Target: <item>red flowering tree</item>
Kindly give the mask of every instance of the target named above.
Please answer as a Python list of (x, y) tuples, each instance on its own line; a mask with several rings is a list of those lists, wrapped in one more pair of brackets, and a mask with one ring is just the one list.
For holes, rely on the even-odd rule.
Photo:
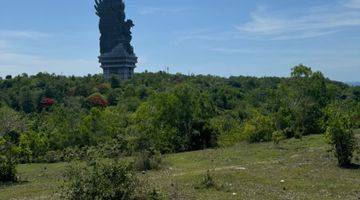
[(88, 102), (89, 102), (91, 106), (98, 107), (106, 107), (108, 106), (108, 102), (101, 94), (97, 93), (93, 94), (88, 97)]
[(40, 103), (42, 108), (46, 108), (50, 107), (55, 104), (55, 100), (51, 98), (44, 97), (44, 99), (43, 97)]

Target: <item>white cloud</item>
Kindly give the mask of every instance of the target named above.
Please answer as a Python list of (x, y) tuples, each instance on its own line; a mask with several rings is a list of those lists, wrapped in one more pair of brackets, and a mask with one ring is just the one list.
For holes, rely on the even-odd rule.
[(16, 30), (0, 30), (0, 38), (8, 38), (25, 39), (39, 39), (50, 36), (49, 34), (41, 32), (36, 31), (32, 31)]
[(176, 36), (174, 36), (175, 40), (171, 43), (174, 45), (178, 45), (187, 41), (195, 40), (210, 41), (214, 42), (215, 41), (226, 41), (234, 37), (234, 36), (233, 32), (219, 31), (218, 31), (214, 29), (196, 29), (198, 30), (193, 30), (179, 31), (172, 33)]
[(276, 40), (287, 40), (298, 39), (302, 39), (318, 37), (322, 36), (327, 35), (338, 32), (338, 30), (328, 31), (319, 31), (313, 30), (315, 31), (307, 31), (300, 33), (296, 34), (292, 34), (286, 35), (287, 34), (276, 36), (275, 36), (271, 39)]
[(70, 75), (84, 75), (87, 73), (98, 73), (99, 69), (98, 65), (95, 59), (94, 60), (78, 59), (62, 59), (44, 58), (40, 56), (34, 55), (23, 54), (13, 53), (0, 52), (0, 76), (4, 76), (9, 74), (14, 75), (23, 73), (34, 74), (41, 72), (46, 72), (59, 74)]
[(25, 48), (27, 52), (32, 48), (32, 44), (38, 40), (48, 40), (54, 35), (38, 31), (16, 30), (0, 30), (0, 76), (4, 76), (9, 74), (14, 75), (20, 74), (22, 73), (35, 74), (39, 72), (45, 72), (68, 75), (84, 75), (88, 73), (98, 73), (100, 68), (95, 56), (91, 59), (88, 60), (84, 59), (77, 59), (59, 58), (55, 56), (47, 57), (40, 55), (35, 55), (31, 53), (23, 53)]
[(343, 1), (343, 5), (349, 8), (358, 9), (360, 9), (360, 0), (349, 0), (344, 2)]
[[(275, 40), (288, 39), (311, 38), (331, 34), (344, 29), (345, 28), (356, 27), (360, 27), (360, 12), (357, 10), (351, 9), (359, 5), (360, 0), (351, 0), (344, 3), (340, 3), (332, 5), (325, 5), (321, 7), (316, 7), (306, 10), (301, 11), (295, 15), (290, 15), (287, 11), (273, 12), (263, 6), (251, 13), (251, 20), (244, 24), (236, 27), (236, 29), (242, 33), (246, 33), (250, 36), (261, 37), (268, 37)], [(351, 4), (352, 8), (349, 8)]]
[[(211, 41), (231, 41), (239, 39), (259, 39), (282, 40), (304, 39), (309, 38), (319, 37), (336, 33), (348, 28), (360, 27), (360, 12), (356, 9), (360, 4), (360, 0), (338, 0), (338, 3), (329, 4), (325, 4), (321, 6), (303, 8), (303, 10), (299, 9), (295, 10), (281, 10), (275, 11), (263, 5), (258, 6), (256, 10), (250, 13), (250, 20), (244, 24), (235, 26), (230, 30), (203, 29), (193, 30), (189, 30), (175, 33), (173, 44), (177, 45), (184, 42), (196, 40)], [(212, 49), (221, 52), (234, 53), (238, 50), (230, 49)]]

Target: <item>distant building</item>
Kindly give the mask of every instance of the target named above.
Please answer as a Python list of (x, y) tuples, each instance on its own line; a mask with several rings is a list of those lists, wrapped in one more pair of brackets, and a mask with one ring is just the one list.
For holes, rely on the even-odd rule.
[(114, 75), (121, 77), (119, 78), (125, 80), (132, 78), (134, 74), (134, 69), (136, 68), (137, 58), (131, 44), (132, 37), (131, 33), (131, 29), (134, 25), (131, 20), (126, 20), (125, 11), (125, 5), (123, 0), (95, 0), (95, 5), (96, 13), (100, 18), (99, 27), (101, 35), (100, 40), (100, 53), (99, 60), (104, 73), (104, 78), (108, 79)]

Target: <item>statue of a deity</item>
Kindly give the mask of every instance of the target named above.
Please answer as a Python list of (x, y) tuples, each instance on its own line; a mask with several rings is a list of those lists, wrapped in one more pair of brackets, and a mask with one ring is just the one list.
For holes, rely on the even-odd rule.
[(134, 25), (133, 20), (126, 20), (125, 11), (125, 5), (123, 0), (95, 0), (95, 5), (96, 13), (100, 18), (99, 27), (101, 35), (100, 40), (100, 51), (101, 55), (99, 58), (102, 65), (101, 67), (104, 69), (105, 78), (109, 78), (111, 74), (112, 75), (120, 75), (122, 79), (127, 79), (132, 77), (134, 68), (137, 61), (131, 42), (132, 38), (131, 29)]

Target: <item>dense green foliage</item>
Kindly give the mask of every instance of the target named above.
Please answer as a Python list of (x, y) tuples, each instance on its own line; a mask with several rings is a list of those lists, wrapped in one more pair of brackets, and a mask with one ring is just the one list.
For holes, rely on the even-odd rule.
[(337, 102), (340, 108), (348, 113), (355, 127), (360, 127), (360, 88), (328, 80), (319, 72), (312, 72), (310, 68), (301, 65), (294, 68), (289, 78), (267, 77), (263, 78), (247, 77), (234, 77), (226, 78), (211, 76), (187, 76), (179, 74), (173, 75), (162, 72), (137, 74), (131, 81), (119, 81), (115, 76), (108, 82), (99, 75), (83, 77), (66, 77), (41, 73), (34, 76), (22, 75), (13, 78), (9, 77), (0, 81), (0, 137), (7, 142), (12, 144), (18, 162), (24, 163), (33, 162), (54, 162), (93, 157), (112, 158), (150, 150), (164, 153), (185, 151), (231, 145), (240, 141), (258, 142), (275, 140), (325, 132), (329, 120), (325, 113), (331, 103)]
[(338, 162), (339, 166), (343, 167), (347, 167), (351, 165), (353, 154), (355, 150), (356, 142), (355, 136), (353, 130), (353, 126), (350, 117), (337, 109), (329, 109), (329, 117), (328, 124), (326, 132), (326, 136), (329, 143), (334, 147), (336, 157), (338, 158)]
[(0, 159), (0, 183), (13, 182), (17, 181), (16, 168), (16, 163), (15, 156), (13, 156), (15, 150), (13, 145), (5, 140), (0, 138), (0, 152), (1, 150)]
[(136, 199), (136, 190), (138, 186), (138, 183), (130, 166), (126, 164), (116, 161), (117, 162), (106, 162), (96, 162), (91, 166), (72, 165), (67, 171), (66, 176), (68, 180), (65, 184), (62, 193), (62, 199), (75, 200), (87, 200), (92, 199), (103, 200)]
[(0, 156), (0, 183), (13, 182), (17, 181), (16, 172), (16, 163), (10, 157)]

